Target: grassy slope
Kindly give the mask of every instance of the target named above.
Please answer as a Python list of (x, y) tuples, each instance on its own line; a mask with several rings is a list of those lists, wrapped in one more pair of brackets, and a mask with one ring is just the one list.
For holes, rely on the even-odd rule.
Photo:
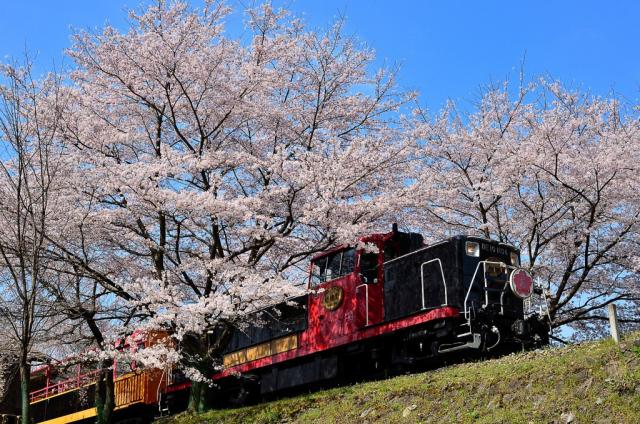
[(640, 333), (626, 338), (619, 348), (610, 341), (593, 342), (562, 348), (523, 353), (483, 362), (456, 365), (434, 371), (333, 389), (244, 408), (209, 412), (201, 415), (180, 415), (167, 421), (174, 424), (219, 423), (345, 423), (382, 422), (386, 423), (423, 422), (533, 423), (564, 422), (640, 423)]

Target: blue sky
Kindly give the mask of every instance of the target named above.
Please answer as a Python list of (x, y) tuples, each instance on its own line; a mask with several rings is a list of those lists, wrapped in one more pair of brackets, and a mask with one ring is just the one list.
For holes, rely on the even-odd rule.
[[(438, 1), (328, 0), (324, 1), (288, 0), (275, 3), (284, 4), (306, 20), (311, 27), (326, 27), (338, 13), (347, 17), (346, 31), (360, 39), (376, 50), (380, 63), (401, 63), (400, 82), (403, 88), (419, 90), (420, 100), (432, 110), (439, 109), (449, 97), (465, 104), (474, 101), (481, 85), (508, 77), (517, 78), (520, 64), (525, 57), (525, 73), (530, 77), (543, 74), (559, 79), (568, 85), (604, 95), (614, 92), (619, 96), (636, 103), (640, 97), (640, 1), (585, 1)], [(63, 49), (68, 47), (71, 28), (96, 28), (107, 22), (121, 28), (126, 27), (125, 9), (143, 3), (138, 0), (57, 0), (0, 0), (0, 56), (20, 56), (25, 47), (38, 54), (37, 60), (38, 70), (46, 70), (53, 62), (60, 63)], [(229, 0), (231, 6), (241, 8), (251, 1)]]

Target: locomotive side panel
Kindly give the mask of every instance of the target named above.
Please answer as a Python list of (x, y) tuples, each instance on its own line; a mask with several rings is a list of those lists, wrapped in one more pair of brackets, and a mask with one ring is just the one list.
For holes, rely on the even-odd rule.
[(417, 313), (446, 305), (459, 307), (460, 299), (460, 286), (459, 258), (454, 243), (448, 241), (432, 246), (428, 246), (407, 255), (385, 262), (384, 267), (384, 298), (385, 322)]

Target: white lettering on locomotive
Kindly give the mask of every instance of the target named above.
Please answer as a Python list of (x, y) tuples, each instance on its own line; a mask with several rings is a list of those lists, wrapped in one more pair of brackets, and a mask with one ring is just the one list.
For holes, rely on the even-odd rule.
[(481, 243), (481, 250), (484, 251), (495, 254), (502, 255), (508, 255), (509, 253), (508, 249), (504, 247), (500, 246), (498, 246), (488, 243)]

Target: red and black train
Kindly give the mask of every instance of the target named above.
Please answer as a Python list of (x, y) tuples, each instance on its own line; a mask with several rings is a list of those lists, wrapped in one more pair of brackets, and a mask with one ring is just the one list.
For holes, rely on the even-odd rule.
[[(315, 256), (311, 261), (307, 294), (253, 313), (245, 326), (232, 332), (221, 355), (223, 369), (211, 376), (220, 390), (212, 396), (240, 403), (251, 395), (263, 396), (303, 386), (317, 385), (345, 378), (387, 374), (407, 369), (417, 364), (427, 364), (441, 357), (489, 352), (503, 352), (537, 347), (548, 343), (549, 323), (539, 314), (529, 314), (529, 306), (534, 287), (531, 275), (520, 266), (520, 252), (512, 246), (477, 237), (458, 236), (425, 246), (421, 234), (400, 232), (395, 225), (391, 232), (363, 237), (357, 245), (366, 247), (342, 246)], [(184, 407), (191, 385), (166, 370), (132, 370), (116, 377), (116, 395), (127, 387), (126, 405), (117, 405), (117, 416), (129, 418), (135, 414), (150, 416), (160, 411), (171, 412)], [(48, 380), (38, 390), (33, 403), (34, 411), (55, 411), (56, 416), (38, 412), (38, 421), (54, 423), (75, 422), (91, 417), (91, 408), (79, 411), (77, 405), (58, 406), (55, 398), (66, 399), (77, 387), (69, 386), (60, 393)], [(146, 385), (133, 396), (132, 384)], [(125, 384), (124, 380), (141, 375), (136, 381)]]

